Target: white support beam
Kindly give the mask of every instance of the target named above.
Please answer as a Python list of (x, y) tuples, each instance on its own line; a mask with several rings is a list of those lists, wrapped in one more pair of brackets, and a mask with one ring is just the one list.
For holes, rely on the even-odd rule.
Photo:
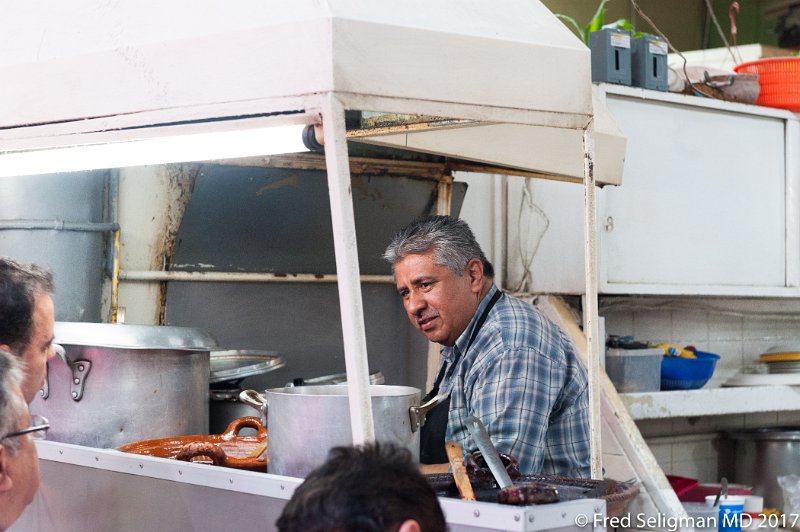
[(594, 128), (591, 121), (583, 133), (584, 153), (584, 236), (585, 282), (584, 313), (583, 320), (588, 352), (588, 364), (590, 427), (591, 473), (593, 479), (602, 479), (601, 422), (599, 387), (599, 342), (597, 290), (598, 292), (597, 261), (596, 194), (594, 167)]
[(351, 420), (354, 445), (375, 442), (375, 434), (369, 390), (369, 373), (357, 246), (346, 136), (344, 107), (334, 94), (328, 93), (322, 103), (322, 114), (324, 129), (324, 139), (337, 273), (339, 280), (338, 285)]

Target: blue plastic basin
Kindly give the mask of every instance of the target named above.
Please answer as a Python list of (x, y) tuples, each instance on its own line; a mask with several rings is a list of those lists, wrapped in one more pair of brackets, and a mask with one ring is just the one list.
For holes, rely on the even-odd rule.
[(698, 389), (705, 385), (713, 374), (716, 364), (720, 357), (716, 354), (702, 351), (695, 351), (696, 359), (667, 356), (663, 356), (661, 367), (661, 390), (681, 390)]

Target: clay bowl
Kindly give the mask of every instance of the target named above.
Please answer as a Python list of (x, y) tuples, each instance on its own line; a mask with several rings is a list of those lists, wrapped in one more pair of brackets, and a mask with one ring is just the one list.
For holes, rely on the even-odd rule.
[[(232, 421), (223, 434), (205, 435), (194, 435), (138, 441), (121, 446), (117, 450), (135, 454), (171, 459), (180, 459), (197, 463), (203, 463), (248, 470), (266, 472), (267, 462), (266, 454), (267, 432), (261, 423), (259, 418), (254, 416), (245, 416)], [(238, 436), (239, 431), (246, 427), (256, 429), (258, 434), (251, 436)]]

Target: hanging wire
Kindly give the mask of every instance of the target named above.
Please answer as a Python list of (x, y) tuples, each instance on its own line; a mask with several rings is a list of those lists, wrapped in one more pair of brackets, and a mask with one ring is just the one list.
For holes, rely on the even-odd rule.
[[(637, 0), (630, 0), (632, 5), (636, 11), (653, 29), (667, 44), (670, 50), (677, 54), (683, 60), (682, 68), (686, 81), (696, 93), (702, 94), (713, 99), (720, 99), (713, 93), (709, 93), (699, 89), (695, 83), (690, 78), (686, 69), (688, 61), (681, 51), (676, 48), (659, 28), (655, 24), (649, 16), (642, 11), (638, 4)], [(735, 63), (737, 63), (737, 61), (720, 26), (718, 21), (711, 8), (710, 0), (705, 0), (709, 14)]]

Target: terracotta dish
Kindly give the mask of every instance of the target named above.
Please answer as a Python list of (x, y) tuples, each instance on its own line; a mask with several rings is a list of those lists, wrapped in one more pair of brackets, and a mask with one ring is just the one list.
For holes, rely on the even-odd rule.
[[(210, 464), (255, 471), (266, 472), (267, 462), (267, 432), (257, 416), (245, 416), (237, 419), (230, 423), (224, 433), (212, 435), (194, 435), (139, 441), (120, 446), (118, 450), (129, 453)], [(245, 427), (257, 429), (257, 434), (252, 436), (238, 436), (238, 432)]]

